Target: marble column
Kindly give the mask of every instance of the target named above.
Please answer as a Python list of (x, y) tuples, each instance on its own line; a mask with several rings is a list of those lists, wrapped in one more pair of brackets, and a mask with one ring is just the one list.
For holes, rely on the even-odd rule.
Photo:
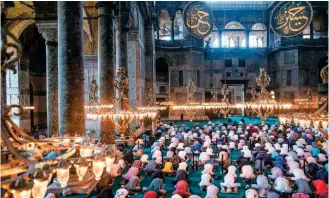
[(174, 26), (174, 21), (175, 17), (172, 17), (171, 20), (171, 41), (174, 41), (175, 32), (174, 28), (175, 24)]
[[(114, 96), (114, 86), (113, 82), (115, 69), (114, 62), (114, 11), (113, 6), (115, 5), (111, 2), (97, 2), (96, 5), (98, 12), (99, 17), (98, 18), (98, 71), (99, 91), (99, 95), (101, 104), (112, 104)], [(109, 119), (103, 119), (100, 124), (100, 132), (101, 142), (107, 144), (115, 144), (115, 140), (114, 125)]]
[(47, 23), (37, 24), (38, 30), (46, 41), (46, 66), (47, 88), (46, 92), (47, 96), (47, 134), (49, 138), (53, 135), (58, 135), (58, 49), (57, 36), (58, 38), (57, 31), (57, 23), (55, 22), (53, 23)]
[(140, 86), (137, 72), (138, 68), (140, 68), (139, 62), (137, 62), (137, 58), (139, 61), (138, 50), (138, 31), (136, 30), (132, 30), (129, 32), (128, 39), (128, 44), (129, 48), (127, 50), (127, 58), (128, 62), (127, 75), (129, 82), (128, 88), (129, 104), (131, 107), (136, 108), (137, 105), (138, 107), (137, 92), (137, 87)]
[(250, 30), (246, 30), (246, 37), (245, 41), (246, 43), (245, 44), (246, 48), (249, 48), (249, 40)]
[[(154, 89), (156, 87), (155, 82), (155, 48), (154, 31), (154, 27), (152, 23), (152, 22), (145, 24), (145, 32), (144, 30), (145, 36), (145, 86), (144, 95), (146, 99), (148, 100), (148, 94), (149, 96), (150, 89)], [(146, 102), (145, 106), (148, 101), (146, 101)]]
[(84, 105), (84, 77), (83, 52), (83, 2), (69, 2), (59, 1), (58, 4), (58, 69), (59, 84), (58, 88), (59, 102), (59, 136), (68, 135), (72, 136), (76, 134), (81, 135), (85, 134)]
[[(20, 104), (24, 106), (30, 106), (30, 84), (29, 86), (30, 79), (29, 72), (30, 62), (26, 57), (22, 57), (19, 61), (18, 80), (19, 90), (18, 88), (19, 93), (18, 98)], [(19, 119), (20, 129), (21, 127), (24, 131), (29, 132), (31, 131), (31, 110), (28, 110), (23, 112)]]
[(129, 9), (121, 8), (119, 15), (116, 16), (116, 68), (115, 75), (119, 67), (123, 67), (126, 69), (126, 73), (127, 75), (128, 67), (128, 60), (127, 56), (128, 42), (129, 21), (129, 15), (130, 11)]

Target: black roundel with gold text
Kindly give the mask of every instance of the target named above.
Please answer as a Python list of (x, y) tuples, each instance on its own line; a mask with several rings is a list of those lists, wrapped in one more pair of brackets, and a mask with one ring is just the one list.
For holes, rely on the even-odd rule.
[(213, 17), (211, 9), (203, 2), (192, 2), (188, 4), (187, 4), (184, 10), (184, 24), (186, 28), (192, 36), (202, 39), (211, 33), (213, 26)]
[(273, 9), (270, 20), (272, 30), (278, 34), (284, 37), (292, 37), (302, 33), (305, 28), (309, 25), (312, 20), (313, 15), (313, 11), (312, 7), (309, 2), (305, 1), (288, 1), (280, 3)]

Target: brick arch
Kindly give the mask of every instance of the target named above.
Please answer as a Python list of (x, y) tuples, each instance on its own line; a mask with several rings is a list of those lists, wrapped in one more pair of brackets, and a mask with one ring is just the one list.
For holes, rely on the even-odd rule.
[[(16, 38), (20, 38), (19, 37), (25, 29), (29, 27), (31, 25), (35, 23), (35, 21), (31, 19), (29, 20), (14, 21), (6, 25), (6, 29), (12, 33)], [(22, 15), (18, 16), (20, 17), (25, 17)]]

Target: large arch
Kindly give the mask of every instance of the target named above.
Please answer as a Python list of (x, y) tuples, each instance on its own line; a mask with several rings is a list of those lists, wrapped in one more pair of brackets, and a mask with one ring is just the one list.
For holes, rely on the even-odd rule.
[(232, 22), (227, 23), (224, 28), (224, 30), (222, 34), (222, 46), (225, 47), (235, 48), (246, 47), (246, 40), (245, 27), (240, 23), (236, 21), (232, 21)]
[(267, 31), (266, 26), (262, 23), (257, 23), (252, 26), (249, 36), (249, 47), (254, 48), (259, 48), (266, 47), (267, 43)]

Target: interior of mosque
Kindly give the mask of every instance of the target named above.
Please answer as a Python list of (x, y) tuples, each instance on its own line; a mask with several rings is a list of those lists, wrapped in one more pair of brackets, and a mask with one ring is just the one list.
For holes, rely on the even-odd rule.
[(328, 196), (328, 2), (312, 1), (76, 1), (1, 1), (1, 197), (10, 198), (98, 197), (133, 198), (184, 198), (250, 197), (314, 198)]

